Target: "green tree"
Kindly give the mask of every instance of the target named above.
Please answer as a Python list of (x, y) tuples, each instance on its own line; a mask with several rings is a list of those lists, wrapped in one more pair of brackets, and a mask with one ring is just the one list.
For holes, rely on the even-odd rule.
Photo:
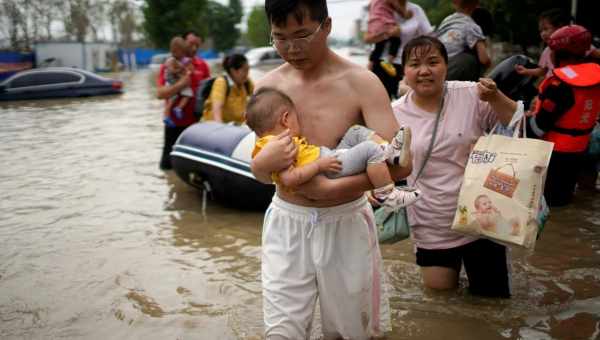
[(256, 6), (252, 8), (252, 9), (248, 17), (247, 24), (247, 38), (253, 46), (265, 46), (269, 44), (270, 38), (270, 27), (264, 8), (261, 6)]
[(235, 27), (239, 23), (240, 17), (232, 8), (224, 6), (219, 3), (210, 1), (207, 7), (207, 14), (205, 19), (208, 24), (209, 29), (208, 33), (213, 39), (215, 49), (222, 51), (227, 50), (233, 47), (237, 41), (240, 35), (239, 30)]
[(232, 11), (235, 23), (239, 23), (240, 22), (243, 16), (243, 8), (241, 2), (241, 0), (230, 0), (229, 3), (229, 7)]
[(208, 0), (181, 0), (177, 1), (167, 0), (145, 0), (145, 4), (141, 7), (144, 18), (143, 28), (149, 41), (156, 47), (163, 48), (168, 48), (171, 38), (184, 32), (189, 30), (193, 30), (204, 37), (208, 31), (208, 27), (206, 19)]

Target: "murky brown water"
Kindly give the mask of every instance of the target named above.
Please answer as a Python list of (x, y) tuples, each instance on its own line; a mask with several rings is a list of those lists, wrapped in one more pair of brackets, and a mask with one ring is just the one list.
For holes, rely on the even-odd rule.
[[(0, 155), (0, 339), (259, 339), (262, 329), (260, 270), (260, 234), (262, 214), (241, 212), (210, 204), (204, 217), (201, 212), (201, 199), (196, 190), (187, 186), (172, 174), (159, 171), (157, 166), (162, 142), (161, 103), (153, 98), (148, 72), (121, 75), (126, 84), (126, 92), (123, 96), (1, 104)], [(590, 194), (580, 195), (573, 208), (555, 210), (534, 254), (514, 251), (514, 297), (507, 301), (472, 298), (463, 289), (451, 294), (436, 294), (422, 289), (410, 242), (406, 241), (383, 248), (392, 297), (394, 330), (389, 339), (600, 339), (600, 199)]]

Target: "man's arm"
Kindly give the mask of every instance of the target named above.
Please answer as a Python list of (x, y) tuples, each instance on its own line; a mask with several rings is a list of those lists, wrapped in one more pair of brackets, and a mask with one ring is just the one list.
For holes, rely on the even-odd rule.
[[(399, 128), (398, 122), (393, 113), (387, 92), (381, 83), (372, 72), (368, 72), (361, 76), (365, 79), (359, 80), (362, 84), (369, 84), (364, 87), (361, 85), (355, 88), (360, 89), (365, 93), (358, 96), (361, 100), (363, 118), (365, 126), (375, 131), (380, 136), (389, 142), (394, 137)], [(412, 155), (409, 155), (409, 166), (403, 168), (397, 165), (390, 167), (390, 173), (394, 181), (406, 178), (412, 172)]]
[(165, 85), (164, 76), (165, 78), (165, 66), (161, 65), (158, 77), (157, 84), (157, 99), (166, 99), (171, 97), (175, 95), (185, 88), (185, 87), (190, 86), (190, 80), (191, 72), (188, 70), (186, 71), (184, 76), (179, 79), (175, 84), (169, 86)]
[(278, 172), (290, 167), (296, 157), (297, 151), (296, 145), (293, 142), (288, 129), (280, 134), (272, 138), (254, 158), (251, 163), (251, 169), (253, 174), (257, 180), (263, 183), (268, 184), (272, 184), (271, 173)]
[[(388, 96), (383, 86), (373, 73), (361, 71), (350, 80), (354, 93), (348, 95), (358, 99), (364, 122), (364, 125), (375, 131), (379, 135), (389, 141), (394, 136), (398, 129), (398, 124), (393, 114)], [(374, 188), (365, 173), (344, 177), (331, 180), (323, 176), (316, 176), (310, 181), (298, 188), (298, 192), (311, 199), (322, 200), (351, 199), (364, 192)], [(412, 170), (412, 165), (405, 168), (394, 166), (390, 168), (390, 174), (395, 181), (407, 177)]]
[(476, 43), (475, 48), (479, 62), (483, 65), (485, 69), (489, 68), (491, 65), (491, 60), (487, 52), (486, 42), (483, 40), (481, 40)]
[(320, 173), (330, 172), (335, 173), (341, 171), (342, 165), (340, 161), (335, 157), (325, 157), (300, 167), (291, 166), (287, 169), (279, 173), (279, 178), (283, 186), (294, 188), (305, 183)]

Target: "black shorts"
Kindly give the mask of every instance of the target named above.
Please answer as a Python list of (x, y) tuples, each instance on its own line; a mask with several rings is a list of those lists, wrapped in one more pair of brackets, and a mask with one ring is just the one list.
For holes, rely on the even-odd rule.
[(417, 264), (422, 267), (438, 266), (455, 269), (459, 274), (463, 263), (469, 282), (469, 290), (471, 294), (489, 297), (493, 297), (510, 298), (510, 281), (507, 258), (507, 251), (505, 246), (498, 244), (486, 239), (479, 239), (479, 240), (458, 247), (447, 249), (436, 249), (432, 250), (428, 249), (418, 248), (416, 254)]

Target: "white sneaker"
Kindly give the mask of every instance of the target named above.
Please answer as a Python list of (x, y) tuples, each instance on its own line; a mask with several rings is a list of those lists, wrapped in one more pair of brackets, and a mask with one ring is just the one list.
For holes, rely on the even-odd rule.
[(388, 146), (388, 162), (393, 165), (399, 165), (405, 168), (408, 164), (411, 139), (411, 131), (409, 127), (401, 127), (391, 141)]
[(404, 207), (413, 203), (420, 199), (422, 195), (420, 190), (415, 188), (401, 187), (395, 187), (385, 200), (381, 204), (385, 211), (390, 212), (396, 211), (403, 207)]

